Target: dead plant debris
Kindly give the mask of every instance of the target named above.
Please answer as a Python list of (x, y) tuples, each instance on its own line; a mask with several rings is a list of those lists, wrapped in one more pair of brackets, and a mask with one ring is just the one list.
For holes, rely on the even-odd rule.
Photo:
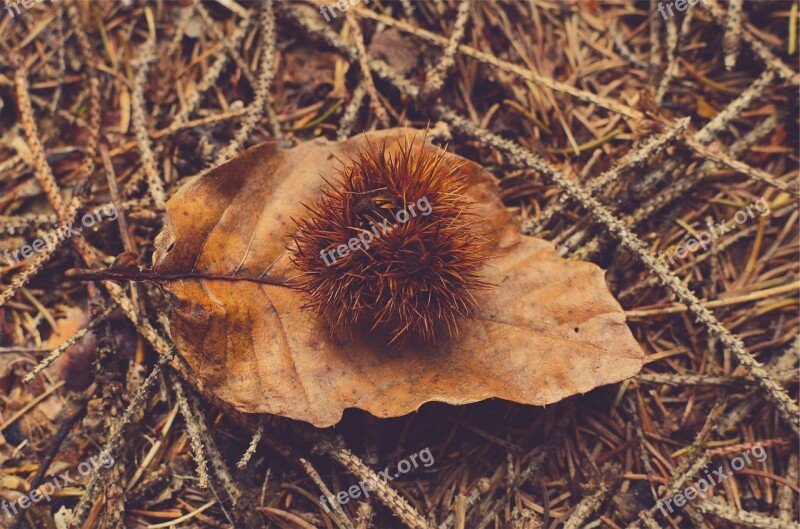
[[(0, 528), (210, 527), (491, 529), (502, 528), (798, 527), (798, 215), (798, 6), (796, 2), (579, 0), (515, 2), (271, 0), (50, 2), (7, 1), (0, 15)], [(613, 314), (615, 333), (593, 345), (606, 354), (605, 384), (637, 373), (635, 350), (645, 351), (643, 373), (592, 391), (591, 352), (571, 347), (562, 374), (571, 390), (546, 401), (589, 390), (543, 408), (496, 399), (460, 405), (429, 401), (413, 413), (386, 419), (352, 408), (335, 426), (320, 428), (279, 415), (242, 413), (207, 389), (211, 381), (238, 378), (249, 400), (261, 399), (267, 391), (285, 391), (287, 407), (296, 404), (297, 381), (270, 389), (271, 367), (248, 355), (247, 328), (235, 329), (196, 351), (215, 363), (199, 375), (193, 359), (180, 354), (201, 337), (169, 322), (188, 291), (213, 304), (199, 280), (158, 281), (151, 269), (158, 232), (182, 222), (171, 205), (223, 176), (240, 181), (262, 211), (270, 205), (263, 192), (287, 190), (266, 219), (281, 239), (300, 198), (312, 199), (328, 166), (322, 151), (349, 137), (379, 136), (391, 128), (430, 129), (432, 141), (486, 169), (473, 171), (467, 193), (488, 199), (493, 220), (523, 253), (517, 262), (497, 261), (497, 273), (514, 268), (495, 311), (553, 328), (550, 318), (583, 319), (586, 311)], [(345, 391), (370, 385), (367, 370), (360, 386), (339, 384), (335, 403), (308, 382), (317, 415), (285, 413), (328, 426), (355, 405), (382, 415), (404, 414), (428, 400), (468, 402), (547, 384), (548, 371), (525, 360), (549, 357), (542, 344), (494, 327), (492, 344), (508, 353), (492, 366), (513, 373), (517, 387), (496, 385), (481, 395), (471, 383), (494, 376), (483, 364), (467, 375), (455, 369), (403, 371), (391, 366), (399, 388), (460, 387), (469, 398), (401, 398), (378, 384), (363, 404)], [(547, 280), (543, 259), (585, 273), (560, 312), (533, 303)], [(315, 325), (281, 306), (236, 313), (224, 301), (214, 318), (242, 322), (285, 317), (307, 339)], [(240, 158), (303, 151), (309, 154), (269, 182), (263, 169), (236, 173)], [(196, 201), (172, 253), (199, 245), (190, 231), (220, 219), (219, 203)], [(318, 370), (328, 362), (330, 333), (318, 333)], [(689, 492), (711, 475), (722, 476), (703, 498)], [(244, 298), (277, 286), (250, 286), (235, 294)], [(461, 336), (477, 336), (484, 327), (466, 322)], [(759, 203), (767, 214), (736, 216)], [(92, 214), (110, 202), (118, 216)], [(230, 218), (250, 219), (247, 210), (229, 209)], [(247, 232), (243, 226), (230, 231), (231, 243)], [(382, 414), (389, 399), (396, 411)]]

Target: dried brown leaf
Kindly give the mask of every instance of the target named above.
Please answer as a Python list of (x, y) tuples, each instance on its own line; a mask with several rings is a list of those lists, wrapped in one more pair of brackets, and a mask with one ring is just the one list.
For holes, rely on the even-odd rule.
[(310, 317), (297, 290), (246, 279), (266, 276), (288, 280), (297, 275), (288, 256), (294, 222), (319, 196), (326, 180), (335, 181), (339, 164), (367, 143), (414, 133), (398, 129), (359, 136), (338, 144), (317, 138), (287, 150), (270, 143), (261, 144), (187, 184), (168, 202), (166, 226), (156, 241), (154, 272), (165, 275), (197, 274), (238, 278), (234, 281), (203, 278), (178, 279), (165, 286), (181, 302), (172, 315), (171, 330), (175, 344), (197, 377), (196, 385), (245, 412), (275, 413), (326, 427), (338, 422), (345, 408), (356, 407), (383, 418), (406, 414), (431, 401), (463, 404), (495, 397), (528, 404), (543, 405), (633, 376), (641, 369), (644, 355), (626, 325), (624, 312), (606, 287), (603, 271), (594, 264), (563, 260), (548, 241), (522, 236), (500, 200), (495, 179), (476, 163), (467, 161), (463, 171), (476, 212), (485, 221), (481, 229), (496, 243), (485, 273), (494, 288), (475, 292), (479, 307), (473, 319), (462, 322), (460, 336), (431, 346), (409, 345), (398, 348), (385, 347), (385, 337), (358, 334), (349, 338), (332, 334), (326, 321)]

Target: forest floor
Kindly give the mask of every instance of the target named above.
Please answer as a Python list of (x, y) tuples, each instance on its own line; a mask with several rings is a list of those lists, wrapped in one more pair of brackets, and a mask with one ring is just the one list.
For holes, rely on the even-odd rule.
[[(798, 527), (798, 480), (798, 338), (798, 2), (577, 0), (489, 1), (145, 1), (8, 1), (0, 15), (0, 377), (0, 528), (213, 527), (483, 529), (670, 527)], [(452, 152), (480, 163), (497, 178), (504, 203), (524, 234), (552, 241), (561, 256), (598, 263), (647, 359), (640, 375), (542, 408), (494, 399), (462, 406), (429, 403), (403, 418), (379, 419), (352, 408), (335, 427), (320, 429), (281, 416), (246, 417), (196, 389), (170, 343), (170, 299), (151, 283), (77, 281), (65, 273), (72, 268), (107, 268), (122, 252), (134, 252), (150, 264), (166, 201), (191, 178), (266, 139), (288, 146), (318, 137), (335, 140), (390, 126), (431, 127)], [(405, 468), (413, 455), (418, 465), (364, 497), (348, 491), (341, 509), (329, 510), (319, 499), (351, 490), (373, 470)], [(78, 219), (86, 229), (73, 235), (62, 229)], [(703, 497), (693, 493), (707, 479), (714, 483)], [(57, 244), (25, 246), (52, 236)], [(707, 247), (695, 242), (711, 231)]]

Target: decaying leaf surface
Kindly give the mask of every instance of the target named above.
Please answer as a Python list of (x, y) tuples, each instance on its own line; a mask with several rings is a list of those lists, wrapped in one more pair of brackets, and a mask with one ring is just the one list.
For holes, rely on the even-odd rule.
[(198, 386), (245, 412), (272, 413), (307, 421), (321, 427), (337, 423), (346, 407), (358, 407), (382, 418), (403, 415), (430, 401), (464, 404), (494, 397), (540, 406), (636, 375), (645, 357), (628, 329), (622, 309), (607, 289), (603, 271), (594, 264), (561, 259), (548, 241), (521, 236), (501, 202), (492, 176), (472, 161), (462, 169), (478, 215), (486, 221), (481, 227), (496, 243), (486, 269), (486, 279), (496, 287), (475, 293), (479, 307), (475, 317), (462, 323), (460, 336), (430, 347), (411, 343), (399, 349), (384, 346), (385, 338), (365, 334), (349, 337), (332, 335), (326, 321), (312, 317), (295, 289), (247, 280), (266, 276), (287, 280), (297, 275), (288, 257), (294, 218), (299, 218), (318, 197), (326, 182), (336, 180), (338, 164), (369, 142), (415, 134), (397, 129), (356, 137), (340, 144), (316, 139), (286, 150), (269, 143), (260, 145), (187, 184), (168, 203), (166, 226), (155, 242), (154, 271), (160, 274), (191, 274), (236, 277), (238, 281), (193, 278), (170, 281), (165, 287), (181, 301), (171, 317), (172, 339), (194, 373)]

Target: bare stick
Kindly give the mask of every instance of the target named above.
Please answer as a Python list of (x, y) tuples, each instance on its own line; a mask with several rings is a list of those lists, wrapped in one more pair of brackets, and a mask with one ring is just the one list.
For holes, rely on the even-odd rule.
[[(249, 107), (248, 115), (236, 133), (233, 140), (220, 152), (213, 165), (216, 166), (233, 157), (239, 150), (244, 142), (261, 119), (267, 107), (272, 107), (268, 103), (274, 72), (275, 44), (275, 20), (272, 0), (265, 0), (262, 6), (260, 17), (262, 36), (262, 46), (259, 67), (260, 72), (256, 86), (256, 91), (254, 100)], [(269, 119), (274, 135), (279, 136), (280, 132), (276, 117), (272, 111), (273, 117)]]
[(372, 73), (368, 61), (368, 57), (363, 35), (359, 23), (352, 10), (347, 14), (347, 19), (352, 31), (358, 54), (358, 61), (361, 68), (362, 77), (369, 97), (371, 107), (376, 117), (383, 127), (389, 127), (389, 118), (379, 98), (378, 93), (372, 78)]
[(725, 54), (724, 62), (727, 71), (732, 70), (735, 65), (739, 52), (741, 40), (740, 35), (741, 33), (743, 0), (730, 0), (730, 4), (725, 17), (725, 33), (723, 43)]
[(150, 135), (147, 129), (145, 103), (143, 91), (149, 69), (149, 65), (155, 58), (155, 45), (154, 36), (152, 35), (141, 47), (138, 54), (140, 58), (137, 65), (131, 96), (132, 123), (136, 136), (143, 166), (151, 194), (157, 206), (163, 208), (166, 202), (166, 196), (153, 151), (150, 145)]
[(200, 434), (201, 428), (198, 424), (198, 419), (194, 417), (185, 396), (181, 381), (175, 380), (173, 384), (179, 409), (184, 418), (191, 445), (193, 457), (197, 466), (197, 472), (199, 479), (198, 486), (202, 489), (208, 488), (210, 482), (208, 472), (208, 463), (203, 443)]
[(393, 489), (383, 482), (377, 474), (363, 463), (358, 457), (346, 448), (334, 445), (326, 440), (317, 444), (317, 450), (325, 453), (343, 466), (355, 476), (361, 478), (363, 482), (368, 483), (375, 493), (377, 498), (381, 500), (404, 524), (413, 529), (429, 529), (429, 525), (421, 515), (399, 494)]
[(341, 507), (335, 503), (335, 496), (324, 482), (319, 474), (310, 462), (303, 458), (300, 458), (299, 460), (304, 469), (311, 479), (317, 486), (320, 490), (325, 498), (328, 498), (331, 503), (331, 508), (334, 516), (346, 529), (354, 529), (352, 522), (343, 511)]
[(444, 83), (445, 77), (455, 63), (455, 53), (464, 35), (471, 8), (472, 7), (471, 0), (462, 0), (458, 6), (458, 10), (451, 35), (447, 45), (438, 64), (427, 73), (425, 83), (418, 97), (423, 101), (431, 101), (438, 97)]
[[(764, 62), (766, 66), (788, 81), (795, 85), (800, 84), (800, 76), (793, 70), (776, 56), (748, 29), (746, 24), (740, 24), (740, 36)], [(701, 4), (709, 11), (720, 25), (725, 26), (726, 18), (726, 13), (716, 0), (704, 0)]]

